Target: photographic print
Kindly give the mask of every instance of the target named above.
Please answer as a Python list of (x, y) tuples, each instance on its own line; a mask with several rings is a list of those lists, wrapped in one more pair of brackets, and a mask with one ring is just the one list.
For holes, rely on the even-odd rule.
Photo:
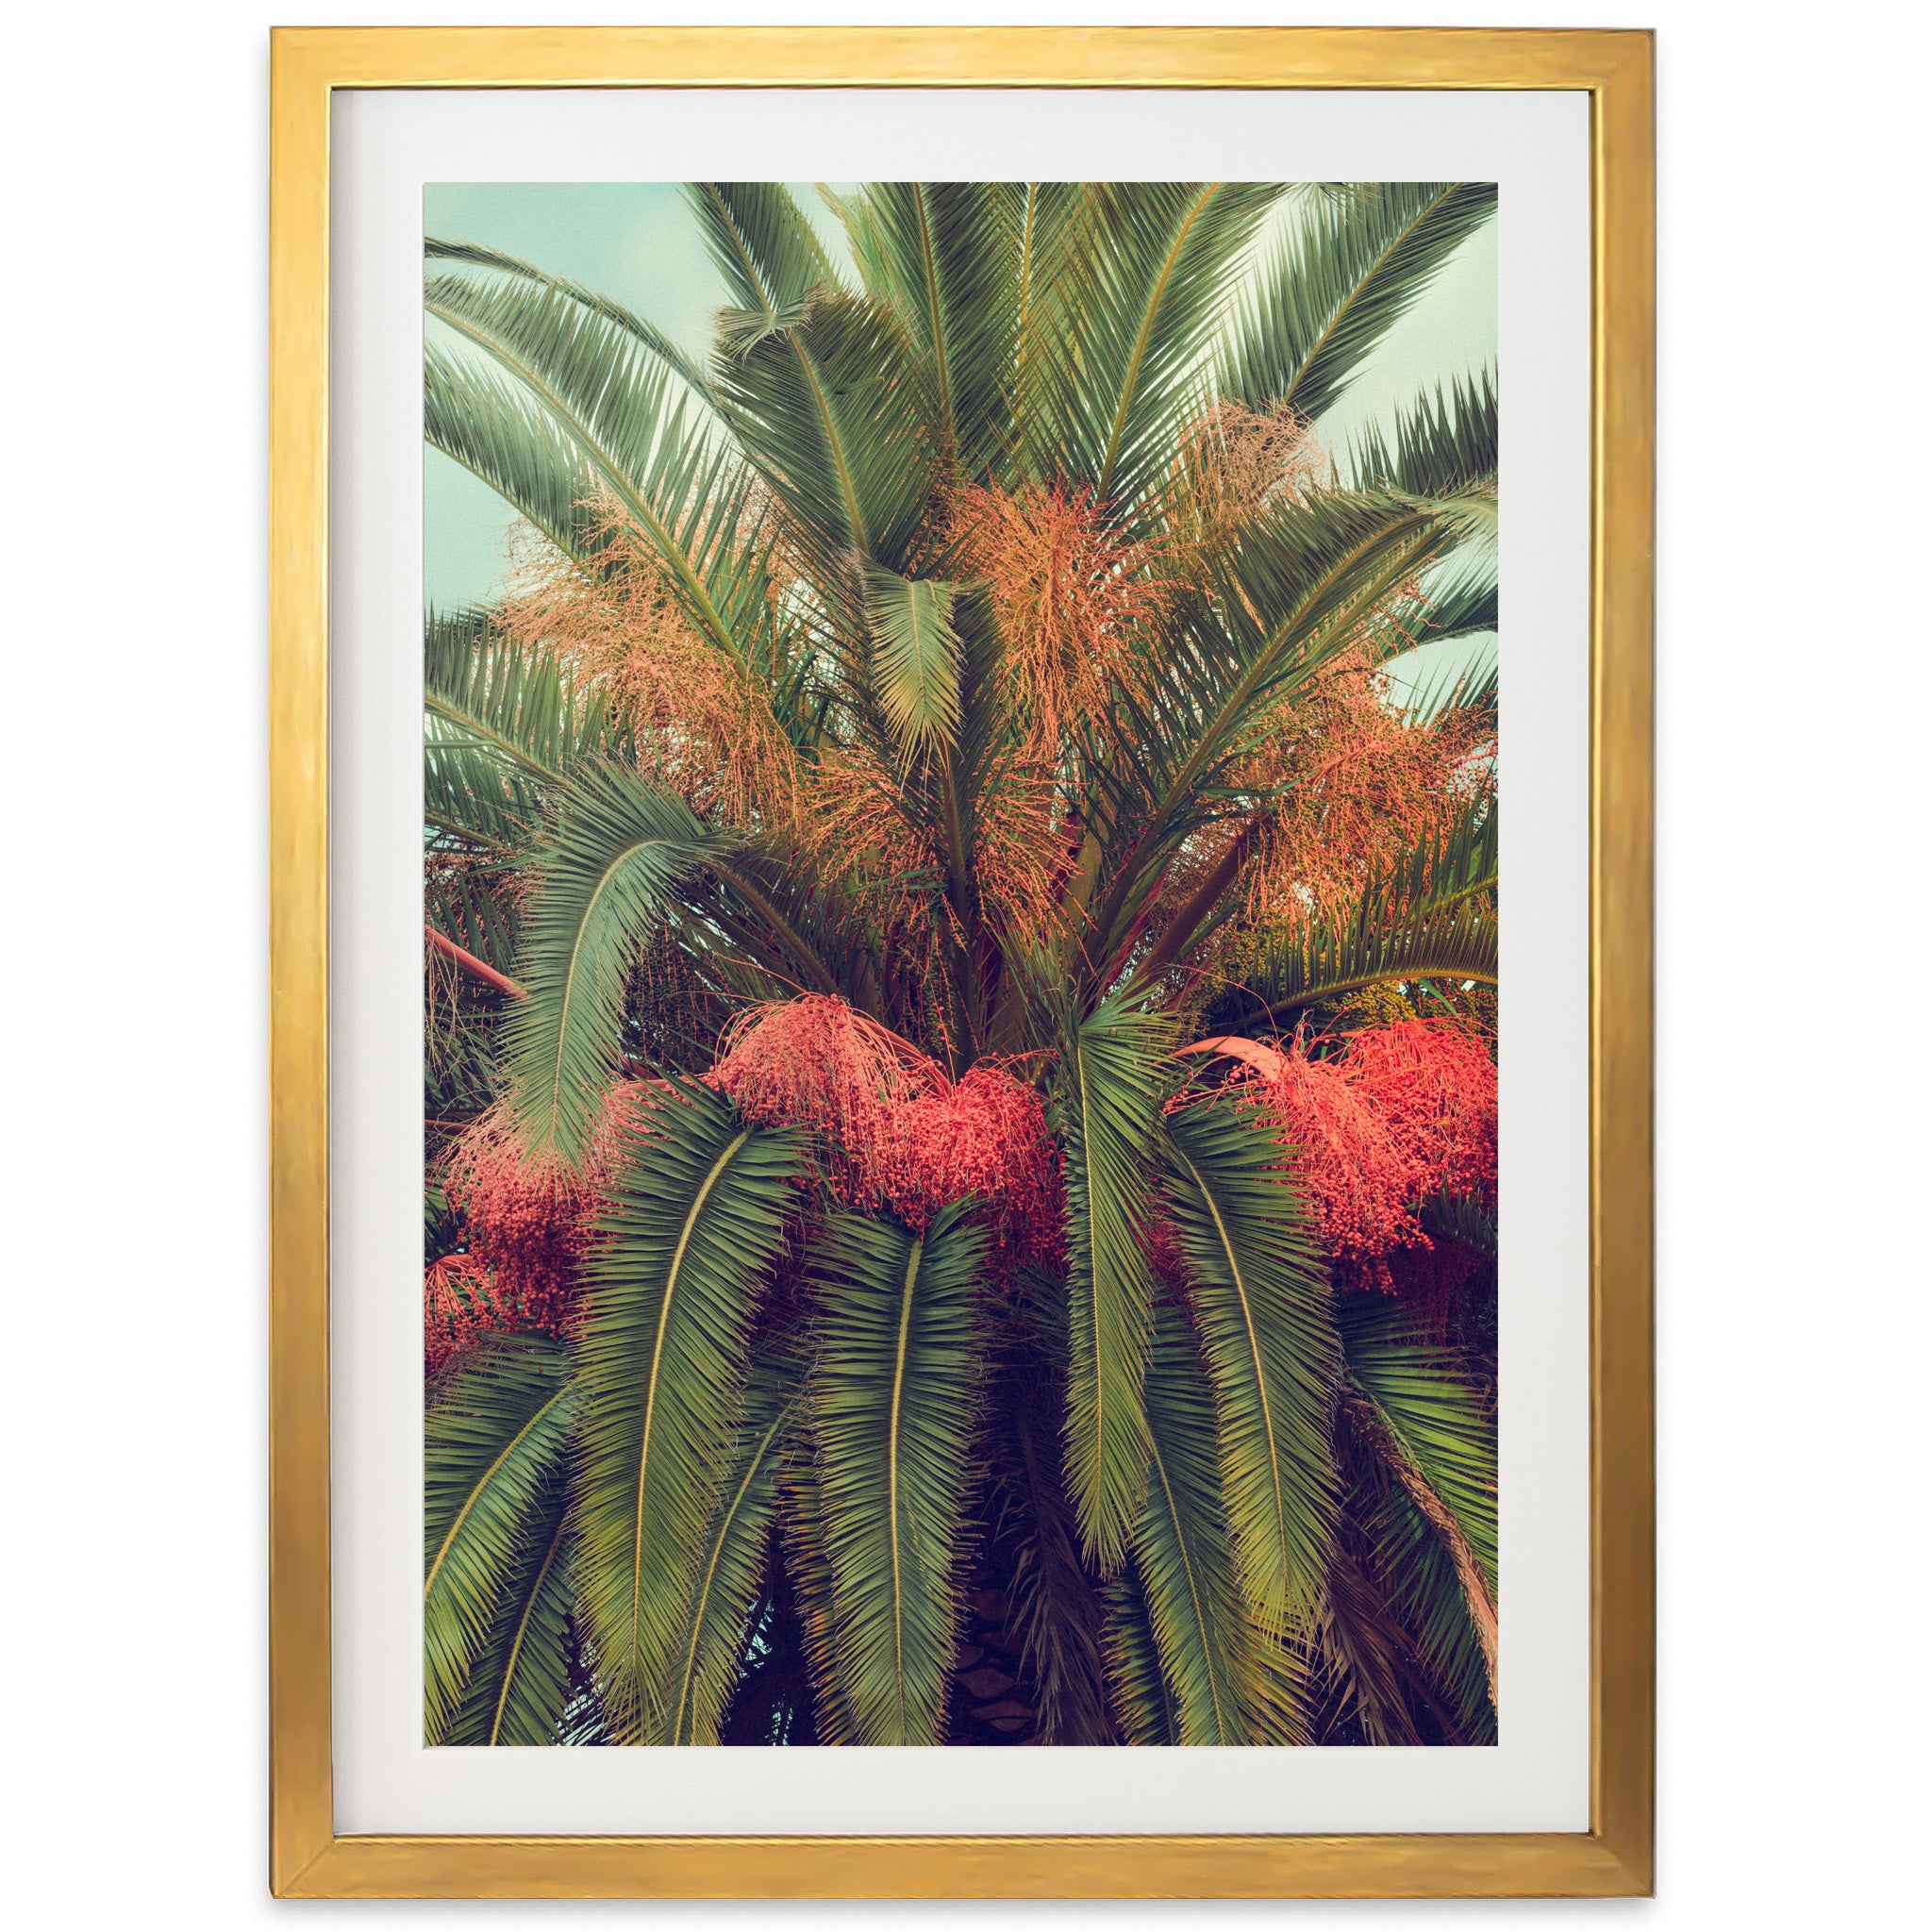
[(1489, 1745), (1498, 1740), (1497, 1229), (1498, 370), (1494, 186), (1489, 182), (434, 183), (425, 191), (424, 1740), (431, 1745)]

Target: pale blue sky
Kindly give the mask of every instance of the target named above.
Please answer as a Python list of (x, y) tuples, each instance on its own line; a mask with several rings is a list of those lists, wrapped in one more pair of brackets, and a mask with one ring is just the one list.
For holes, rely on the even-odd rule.
[[(489, 244), (604, 292), (643, 315), (695, 355), (708, 350), (711, 315), (726, 297), (678, 183), (468, 183), (425, 186), (425, 231), (441, 238)], [(1439, 381), (1493, 365), (1496, 358), (1496, 224), (1491, 221), (1461, 246), (1420, 302), (1391, 332), (1342, 399), (1318, 425), (1324, 442), (1337, 449), (1367, 420), (1383, 420)], [(425, 581), (426, 600), (442, 608), (491, 599), (504, 574), (511, 513), (499, 496), (440, 452), (425, 449)], [(839, 257), (849, 260), (842, 235), (811, 184), (794, 183), (791, 191)]]

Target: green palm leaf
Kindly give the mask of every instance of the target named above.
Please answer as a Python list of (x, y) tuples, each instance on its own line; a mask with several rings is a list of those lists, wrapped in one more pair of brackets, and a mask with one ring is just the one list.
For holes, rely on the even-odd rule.
[(1147, 1465), (1141, 1403), (1153, 1285), (1145, 1248), (1150, 1190), (1147, 1159), (1158, 1143), (1163, 1093), (1162, 1061), (1174, 1044), (1173, 1022), (1115, 999), (1064, 1030), (1054, 1100), (1057, 1129), (1064, 1154), (1067, 1190), (1069, 1383), (1067, 1411), (1067, 1473), (1086, 1550), (1105, 1571), (1119, 1561), (1145, 1484)]
[(1447, 573), (1447, 581), (1440, 581), (1434, 574), (1424, 582), (1426, 608), (1417, 613), (1427, 642), (1496, 631), (1499, 625), (1499, 595), (1495, 576), (1493, 546), (1488, 557), (1479, 553)]
[(1182, 1744), (1235, 1745), (1252, 1742), (1246, 1710), (1252, 1688), (1241, 1667), (1252, 1646), (1237, 1558), (1220, 1489), (1214, 1400), (1185, 1318), (1177, 1309), (1163, 1308), (1155, 1317), (1156, 1336), (1145, 1376), (1147, 1483), (1134, 1539), (1135, 1571), (1144, 1588), (1147, 1611)]
[(1446, 391), (1440, 384), (1396, 415), (1392, 444), (1373, 423), (1359, 431), (1349, 452), (1347, 468), (1356, 490), (1381, 490), (1437, 500), (1487, 491), (1492, 496), (1499, 468), (1498, 402), (1493, 371), (1486, 369), (1477, 377), (1453, 379)]
[(572, 1699), (568, 1624), (576, 1586), (571, 1557), (567, 1484), (554, 1483), (534, 1521), (536, 1527), (519, 1565), (498, 1593), (491, 1635), (468, 1676), (461, 1707), (440, 1742), (451, 1745), (553, 1745), (561, 1741)]
[(951, 620), (956, 585), (937, 580), (912, 581), (868, 563), (861, 571), (873, 651), (873, 672), (878, 696), (904, 755), (910, 760), (925, 752), (949, 749), (957, 742), (960, 714), (960, 675)]
[(1451, 1720), (1452, 1740), (1478, 1744), (1494, 1742), (1496, 1732), (1491, 1659), (1476, 1628), (1456, 1566), (1435, 1528), (1402, 1486), (1386, 1473), (1360, 1484), (1350, 1503), (1360, 1524), (1363, 1542), (1389, 1611), (1409, 1636), (1414, 1679), (1432, 1688)]
[(1372, 985), (1436, 979), (1495, 985), (1498, 977), (1498, 932), (1494, 912), (1472, 900), (1423, 907), (1389, 927), (1374, 924), (1372, 901), (1366, 893), (1353, 912), (1334, 921), (1318, 920), (1271, 943), (1246, 985), (1265, 1005), (1265, 1019), (1276, 1024), (1301, 1010)]
[(706, 1539), (739, 1420), (747, 1332), (781, 1241), (791, 1177), (802, 1153), (792, 1136), (750, 1128), (724, 1099), (695, 1082), (677, 1081), (653, 1112), (648, 1138), (630, 1143), (611, 1186), (582, 1328), (574, 1352), (580, 1404), (581, 1473), (576, 1504), (583, 1613), (595, 1657), (598, 1687), (613, 1737), (640, 1742), (666, 1729)]
[(524, 391), (481, 367), (458, 359), (434, 340), (425, 342), (425, 422), (426, 441), (496, 491), (565, 555), (588, 562), (594, 549), (594, 537), (585, 507), (597, 493), (601, 479), (580, 446), (553, 414)]
[(1033, 430), (1045, 474), (1088, 485), (1101, 503), (1134, 503), (1161, 472), (1182, 425), (1211, 399), (1202, 360), (1227, 308), (1239, 265), (1280, 188), (1273, 183), (1136, 183), (1095, 184), (1081, 190), (1077, 214), (1062, 232), (1043, 299), (1050, 321), (1039, 333)]
[(561, 791), (544, 839), (528, 862), (538, 886), (525, 916), (516, 974), (528, 992), (507, 1016), (504, 1035), (515, 1114), (531, 1151), (574, 1164), (580, 1160), (599, 1118), (605, 1090), (616, 1070), (626, 978), (640, 941), (667, 922), (679, 885), (723, 846), (681, 801), (616, 766), (591, 762), (580, 768)]
[(1063, 265), (1080, 256), (1074, 238), (1079, 234), (1085, 197), (1081, 185), (1070, 182), (990, 184), (990, 209), (1000, 222), (1011, 265), (1012, 347), (1008, 422), (1002, 442), (999, 481), (1009, 486), (1024, 479), (1041, 480), (1040, 453), (1047, 441), (1040, 418), (1054, 391), (1055, 345), (1060, 335), (1063, 310), (1056, 298)]
[(425, 699), (433, 744), (466, 743), (487, 750), (526, 780), (555, 784), (581, 758), (621, 748), (603, 693), (575, 687), (554, 652), (511, 644), (492, 631), (487, 612), (468, 609), (442, 616), (432, 610), (425, 621)]
[(1332, 1711), (1344, 1717), (1369, 1745), (1414, 1745), (1423, 1741), (1410, 1703), (1411, 1692), (1419, 1690), (1422, 1666), (1414, 1641), (1396, 1616), (1373, 1573), (1373, 1547), (1356, 1519), (1363, 1505), (1360, 1487), (1352, 1490), (1331, 1550), (1324, 1597), (1314, 1635)]
[(1019, 267), (1011, 235), (997, 212), (1005, 190), (991, 183), (874, 183), (862, 195), (838, 204), (874, 298), (894, 305), (928, 365), (939, 421), (949, 428), (952, 459), (966, 476), (976, 478), (996, 461), (1004, 444), (1016, 317), (1011, 287)]
[(721, 406), (741, 445), (783, 507), (819, 591), (842, 621), (854, 602), (849, 572), (855, 556), (898, 570), (908, 567), (908, 552), (940, 475), (932, 399), (912, 343), (895, 312), (857, 295), (826, 293), (812, 300), (787, 326), (765, 333), (741, 351), (721, 359), (717, 380)]
[(1121, 1573), (1104, 1585), (1108, 1611), (1105, 1640), (1113, 1696), (1126, 1741), (1131, 1745), (1167, 1747), (1182, 1742), (1178, 1710), (1164, 1674), (1149, 1609), (1147, 1590), (1131, 1557), (1127, 1558)]
[(1340, 398), (1371, 354), (1461, 243), (1495, 211), (1496, 188), (1484, 183), (1382, 183), (1356, 185), (1346, 196), (1309, 199), (1241, 312), (1222, 366), (1224, 391), (1256, 408), (1285, 402), (1308, 418), (1318, 418)]
[(1058, 1438), (1064, 1393), (1064, 1321), (1056, 1339), (1042, 1314), (1063, 1301), (1059, 1284), (1035, 1274), (1026, 1298), (1015, 1304), (1006, 1336), (1009, 1356), (994, 1377), (993, 1443), (997, 1504), (995, 1542), (1000, 1552), (1011, 1551), (1011, 1626), (1022, 1639), (1021, 1672), (1029, 1680), (1036, 1715), (1035, 1734), (1043, 1744), (1098, 1744), (1115, 1741), (1108, 1714), (1106, 1638), (1109, 1607), (1081, 1562), (1078, 1525), (1062, 1479)]
[(1358, 1393), (1374, 1407), (1376, 1426), (1386, 1432), (1388, 1449), (1429, 1487), (1453, 1530), (1466, 1541), (1483, 1585), (1493, 1598), (1497, 1584), (1497, 1472), (1494, 1424), (1475, 1392), (1462, 1380), (1451, 1352), (1419, 1338), (1397, 1308), (1372, 1307), (1348, 1309), (1341, 1323), (1348, 1371)]
[(459, 1713), (470, 1674), (497, 1628), (499, 1603), (550, 1531), (551, 1501), (570, 1438), (574, 1406), (560, 1349), (535, 1338), (518, 1337), (487, 1342), (451, 1373), (426, 1413), (424, 1607), (425, 1725), (427, 1741), (437, 1741)]
[[(614, 498), (662, 563), (668, 581), (697, 632), (734, 658), (743, 655), (749, 634), (765, 617), (762, 575), (739, 541), (746, 510), (743, 477), (725, 443), (694, 425), (679, 378), (622, 325), (558, 289), (523, 281), (455, 274), (432, 276), (425, 291), (426, 311), (500, 368), (548, 423), (551, 443), (567, 445), (571, 468), (591, 484), (572, 501), (574, 513), (593, 491)], [(535, 502), (511, 501), (547, 531), (557, 520), (557, 479), (539, 472)], [(441, 379), (458, 409), (465, 400), (443, 357)], [(497, 417), (506, 412), (473, 383), (469, 393)], [(431, 414), (432, 441), (445, 423), (447, 408)]]
[(808, 1415), (801, 1413), (781, 1440), (779, 1461), (779, 1513), (785, 1561), (799, 1616), (803, 1647), (810, 1674), (817, 1740), (834, 1745), (857, 1742), (858, 1727), (841, 1668), (835, 1605), (835, 1577), (827, 1551), (824, 1485)]
[[(1199, 614), (1153, 708), (1141, 709), (1122, 728), (1133, 757), (1116, 768), (1122, 832), (1106, 869), (1111, 877), (1091, 914), (1094, 936), (1083, 941), (1089, 962), (1112, 962), (1185, 839), (1228, 816), (1221, 783), (1232, 764), (1274, 728), (1281, 708), (1343, 652), (1359, 644), (1363, 624), (1438, 552), (1446, 536), (1439, 515), (1389, 498), (1329, 493), (1267, 513), (1245, 535), (1239, 552), (1219, 568), (1214, 607)], [(1141, 971), (1143, 980), (1185, 952), (1194, 933), (1177, 928), (1165, 935)], [(1211, 907), (1190, 908), (1195, 927), (1212, 914)]]
[(967, 1219), (967, 1203), (942, 1209), (922, 1237), (886, 1222), (841, 1214), (828, 1224), (814, 1273), (822, 1312), (809, 1397), (820, 1457), (822, 1525), (831, 1571), (837, 1650), (859, 1743), (930, 1744), (940, 1742), (955, 1625), (964, 1482), (974, 1408), (974, 1295), (984, 1257), (985, 1235)]
[(1327, 1288), (1299, 1199), (1283, 1171), (1284, 1149), (1273, 1124), (1251, 1108), (1216, 1101), (1182, 1108), (1166, 1118), (1165, 1154), (1173, 1224), (1187, 1268), (1219, 1418), (1222, 1483), (1248, 1597), (1268, 1628), (1307, 1622), (1318, 1600), (1334, 1506), (1335, 1481), (1329, 1446), (1330, 1391), (1339, 1357)]
[(1430, 677), (1412, 686), (1402, 708), (1409, 723), (1424, 726), (1436, 724), (1455, 709), (1481, 714), (1493, 731), (1497, 721), (1499, 697), (1499, 658), (1492, 641), (1487, 649), (1473, 651), (1459, 661), (1451, 661)]
[(519, 258), (480, 243), (429, 237), (425, 242), (425, 259), (456, 262), (472, 267), (496, 271), (563, 295), (633, 337), (701, 396), (708, 393), (708, 378), (693, 361), (659, 329), (621, 304), (569, 278), (557, 275)]
[(719, 317), (720, 341), (726, 354), (742, 357), (760, 341), (799, 320), (813, 293), (838, 287), (833, 265), (809, 223), (783, 183), (690, 183), (685, 191), (712, 258), (738, 305)]
[(1299, 1011), (1371, 985), (1435, 978), (1495, 985), (1499, 969), (1497, 923), (1492, 902), (1498, 880), (1498, 819), (1491, 801), (1478, 796), (1445, 832), (1421, 841), (1367, 880), (1353, 907), (1282, 927), (1265, 942), (1240, 1004), (1242, 1024), (1278, 1023)]
[(557, 726), (567, 708), (560, 675), (552, 686), (525, 657), (493, 639), (489, 612), (471, 608), (444, 614), (431, 609), (425, 621), (425, 820), (445, 846), (501, 856), (526, 842), (541, 815), (541, 784), (559, 775), (552, 760), (562, 751)]
[(1493, 375), (1486, 369), (1479, 379), (1459, 380), (1423, 396), (1395, 418), (1393, 447), (1373, 424), (1360, 432), (1347, 464), (1357, 488), (1386, 490), (1443, 517), (1455, 540), (1427, 578), (1405, 626), (1433, 641), (1496, 626), (1498, 616), (1498, 415)]
[(751, 1368), (733, 1451), (705, 1530), (673, 1665), (662, 1743), (713, 1744), (741, 1668), (749, 1623), (757, 1599), (776, 1507), (780, 1448), (797, 1404), (802, 1365), (791, 1349), (767, 1349)]

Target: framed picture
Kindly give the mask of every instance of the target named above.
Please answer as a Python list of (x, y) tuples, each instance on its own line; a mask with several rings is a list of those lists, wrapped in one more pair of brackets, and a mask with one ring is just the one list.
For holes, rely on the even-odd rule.
[(286, 29), (274, 36), (272, 1884), (280, 1896), (1418, 1896), (1647, 1892), (1652, 1834), (1650, 910), (1652, 77), (1646, 33), (1264, 29)]

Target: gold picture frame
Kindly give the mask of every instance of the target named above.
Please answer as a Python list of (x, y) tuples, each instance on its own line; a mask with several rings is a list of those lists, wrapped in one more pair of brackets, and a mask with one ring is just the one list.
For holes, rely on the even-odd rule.
[[(1646, 32), (1305, 29), (1304, 28), (878, 27), (285, 29), (272, 42), (272, 1040), (271, 1620), (271, 1887), (277, 1896), (479, 1896), (479, 1897), (1522, 1896), (1643, 1894), (1652, 1888), (1654, 1738), (1653, 1424), (1652, 1424), (1653, 38)], [(1588, 92), (1591, 108), (1592, 650), (1591, 775), (1591, 1827), (1574, 1834), (784, 1837), (337, 1836), (332, 1808), (328, 1323), (328, 796), (329, 97), (335, 89), (683, 86), (1556, 90)]]

